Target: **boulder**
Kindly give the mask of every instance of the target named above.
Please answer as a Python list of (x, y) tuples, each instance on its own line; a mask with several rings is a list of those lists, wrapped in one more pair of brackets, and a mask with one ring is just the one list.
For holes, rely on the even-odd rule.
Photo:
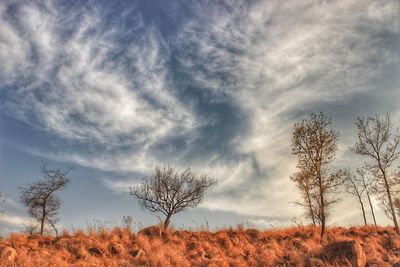
[(103, 253), (99, 248), (95, 247), (91, 247), (88, 249), (88, 253), (89, 251), (90, 255), (95, 256), (102, 256), (103, 254)]
[(139, 231), (137, 235), (139, 236), (140, 235), (146, 236), (152, 238), (160, 238), (162, 236), (163, 230), (160, 226), (152, 226), (145, 228)]
[(321, 254), (319, 258), (323, 258), (330, 262), (336, 262), (345, 265), (349, 263), (354, 267), (366, 267), (366, 256), (364, 251), (362, 247), (359, 243), (354, 240), (349, 241), (344, 241), (334, 242), (324, 246)]
[(15, 249), (7, 246), (7, 247), (0, 248), (0, 261), (3, 263), (8, 264), (12, 264), (14, 263), (17, 256), (17, 253)]

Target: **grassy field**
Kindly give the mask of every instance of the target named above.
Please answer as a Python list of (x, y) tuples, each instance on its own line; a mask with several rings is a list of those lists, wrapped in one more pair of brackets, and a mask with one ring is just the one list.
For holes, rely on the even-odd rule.
[[(86, 231), (78, 230), (72, 233), (65, 231), (58, 237), (52, 236), (27, 235), (22, 233), (14, 233), (1, 240), (0, 245), (2, 251), (1, 266), (157, 266), (334, 266), (355, 266), (351, 259), (351, 251), (341, 251), (342, 255), (331, 255), (326, 246), (340, 241), (351, 240), (363, 250), (367, 266), (393, 266), (400, 261), (400, 238), (395, 234), (393, 229), (388, 227), (381, 227), (329, 228), (322, 243), (319, 238), (319, 229), (311, 227), (298, 227), (261, 231), (239, 227), (232, 229), (225, 229), (214, 232), (201, 231), (171, 230), (164, 232), (155, 226), (138, 233), (134, 233), (128, 229), (122, 228), (91, 230)], [(337, 247), (333, 252), (338, 253)]]

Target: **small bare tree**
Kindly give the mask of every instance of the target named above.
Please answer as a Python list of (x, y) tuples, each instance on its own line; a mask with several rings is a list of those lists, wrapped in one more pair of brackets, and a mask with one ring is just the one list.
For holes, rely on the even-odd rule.
[(365, 226), (367, 226), (367, 222), (365, 209), (363, 200), (363, 196), (365, 192), (366, 188), (362, 179), (362, 177), (353, 175), (351, 172), (350, 167), (349, 169), (345, 171), (344, 180), (345, 192), (346, 192), (355, 196), (356, 196), (359, 202), (362, 213)]
[(150, 177), (144, 177), (140, 186), (130, 187), (130, 194), (139, 199), (139, 203), (145, 208), (152, 212), (159, 212), (165, 215), (164, 226), (165, 230), (169, 225), (171, 216), (181, 211), (191, 207), (195, 207), (202, 202), (206, 190), (217, 182), (204, 175), (197, 175), (189, 169), (183, 171), (177, 170), (174, 168), (169, 166), (162, 168), (156, 167), (154, 174)]
[(396, 214), (393, 203), (393, 196), (395, 188), (397, 184), (395, 175), (390, 175), (390, 170), (393, 164), (400, 156), (400, 136), (397, 131), (393, 134), (393, 126), (391, 122), (389, 114), (385, 115), (387, 116), (381, 117), (377, 115), (366, 119), (362, 118), (357, 118), (356, 124), (358, 132), (358, 140), (355, 145), (356, 153), (370, 158), (370, 162), (368, 164), (368, 168), (371, 172), (373, 174), (375, 187), (378, 193), (379, 194), (388, 216), (393, 222), (397, 234), (400, 234), (400, 232)]
[(309, 120), (304, 120), (294, 125), (294, 130), (292, 138), (292, 154), (297, 155), (298, 159), (297, 167), (302, 172), (306, 172), (307, 175), (301, 175), (302, 184), (310, 186), (310, 192), (315, 204), (315, 209), (312, 209), (315, 217), (320, 223), (321, 227), (321, 239), (323, 238), (326, 225), (326, 221), (329, 215), (329, 208), (340, 200), (333, 194), (338, 192), (342, 182), (342, 171), (331, 172), (327, 166), (334, 161), (337, 148), (338, 132), (328, 128), (331, 123), (331, 119), (327, 117), (321, 112), (319, 115), (312, 113)]
[(371, 183), (366, 176), (366, 174), (365, 169), (357, 169), (357, 173), (360, 177), (362, 182), (363, 188), (364, 186), (365, 191), (368, 201), (373, 219), (375, 227), (377, 227), (377, 224), (374, 209), (373, 204), (371, 198)]
[(43, 235), (45, 223), (48, 223), (56, 231), (55, 223), (58, 221), (57, 214), (62, 202), (59, 197), (55, 195), (56, 192), (64, 188), (69, 183), (69, 179), (66, 176), (70, 169), (64, 171), (60, 169), (48, 170), (45, 165), (41, 167), (41, 172), (44, 179), (27, 185), (26, 187), (20, 187), (21, 201), (28, 209), (28, 214), (40, 223), (40, 234)]

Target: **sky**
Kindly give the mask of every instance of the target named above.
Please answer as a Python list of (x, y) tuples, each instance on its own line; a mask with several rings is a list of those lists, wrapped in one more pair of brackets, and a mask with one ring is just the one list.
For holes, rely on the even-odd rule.
[[(332, 127), (340, 132), (338, 155), (332, 168), (357, 167), (365, 160), (353, 152), (356, 134), (354, 124), (356, 117), (390, 113), (396, 127), (400, 126), (400, 4), (398, 0), (381, 1), (319, 1), (315, 0), (295, 1), (170, 1), (156, 0), (134, 1), (16, 1), (0, 1), (0, 191), (6, 195), (5, 212), (0, 218), (1, 234), (20, 230), (30, 223), (26, 209), (20, 204), (18, 188), (40, 178), (40, 166), (46, 163), (48, 168), (74, 168), (69, 174), (72, 183), (58, 195), (64, 200), (60, 212), (62, 228), (90, 227), (100, 222), (112, 225), (120, 224), (124, 215), (131, 215), (136, 228), (159, 222), (157, 217), (139, 206), (136, 199), (129, 195), (129, 186), (137, 184), (143, 176), (150, 175), (156, 166), (171, 165), (181, 169), (189, 168), (214, 178), (219, 182), (207, 194), (204, 202), (197, 208), (186, 211), (172, 218), (173, 226), (194, 229), (208, 224), (212, 229), (240, 224), (261, 228), (283, 226), (301, 222), (305, 223), (303, 210), (294, 204), (301, 196), (289, 178), (296, 170), (296, 159), (291, 153), (290, 143), (294, 123), (306, 118), (312, 112), (323, 112), (332, 117)], [(343, 201), (335, 207), (329, 220), (329, 225), (355, 225), (363, 223), (356, 199), (343, 194)], [(376, 202), (378, 223), (385, 225), (389, 222)]]

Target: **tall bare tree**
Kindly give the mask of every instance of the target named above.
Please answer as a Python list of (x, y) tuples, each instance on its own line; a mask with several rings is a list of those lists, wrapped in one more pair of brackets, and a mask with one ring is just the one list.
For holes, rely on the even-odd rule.
[(393, 196), (396, 184), (395, 176), (390, 174), (391, 168), (400, 155), (400, 136), (397, 130), (393, 134), (393, 126), (391, 122), (389, 114), (383, 117), (378, 116), (365, 118), (357, 118), (356, 124), (358, 133), (358, 140), (355, 145), (356, 153), (368, 157), (370, 160), (367, 166), (373, 175), (375, 180), (374, 183), (377, 191), (387, 212), (388, 217), (392, 220), (397, 234), (400, 234), (397, 218), (393, 203)]
[(325, 234), (326, 221), (329, 215), (329, 208), (339, 200), (334, 193), (339, 191), (340, 186), (342, 182), (342, 171), (331, 172), (328, 166), (334, 161), (337, 149), (338, 133), (329, 127), (331, 124), (331, 118), (326, 117), (324, 113), (319, 114), (311, 114), (309, 119), (304, 120), (294, 125), (294, 130), (292, 138), (292, 153), (298, 157), (298, 162), (297, 166), (299, 170), (307, 170), (308, 175), (303, 177), (312, 188), (313, 194), (311, 194), (315, 200), (316, 207), (314, 215), (321, 224), (321, 240)]
[(21, 201), (28, 209), (28, 214), (40, 223), (40, 234), (43, 235), (45, 223), (47, 223), (56, 230), (55, 224), (58, 220), (57, 215), (58, 215), (58, 211), (61, 205), (61, 201), (59, 197), (55, 195), (56, 192), (66, 187), (70, 180), (66, 177), (70, 169), (65, 171), (61, 169), (49, 170), (45, 165), (41, 167), (41, 172), (44, 179), (29, 184), (25, 187), (20, 187), (20, 197)]
[(362, 177), (353, 175), (351, 172), (350, 168), (345, 171), (344, 180), (345, 191), (350, 194), (356, 196), (359, 202), (362, 213), (365, 226), (367, 226), (367, 222), (365, 209), (363, 200), (363, 196), (365, 192), (366, 188), (362, 179)]
[(363, 169), (357, 169), (357, 172), (358, 174), (361, 178), (362, 184), (365, 190), (365, 193), (367, 197), (370, 208), (374, 223), (375, 227), (377, 227), (377, 224), (374, 209), (373, 204), (371, 198), (371, 193), (370, 189), (371, 185), (371, 182), (367, 179), (365, 170)]
[(217, 182), (204, 175), (198, 175), (189, 169), (182, 171), (178, 170), (173, 167), (168, 166), (163, 168), (156, 167), (154, 174), (150, 177), (144, 177), (142, 183), (138, 186), (130, 187), (130, 194), (139, 199), (139, 203), (145, 208), (152, 212), (159, 212), (165, 215), (164, 228), (166, 229), (169, 225), (172, 215), (191, 207), (195, 207), (202, 202), (206, 190)]

